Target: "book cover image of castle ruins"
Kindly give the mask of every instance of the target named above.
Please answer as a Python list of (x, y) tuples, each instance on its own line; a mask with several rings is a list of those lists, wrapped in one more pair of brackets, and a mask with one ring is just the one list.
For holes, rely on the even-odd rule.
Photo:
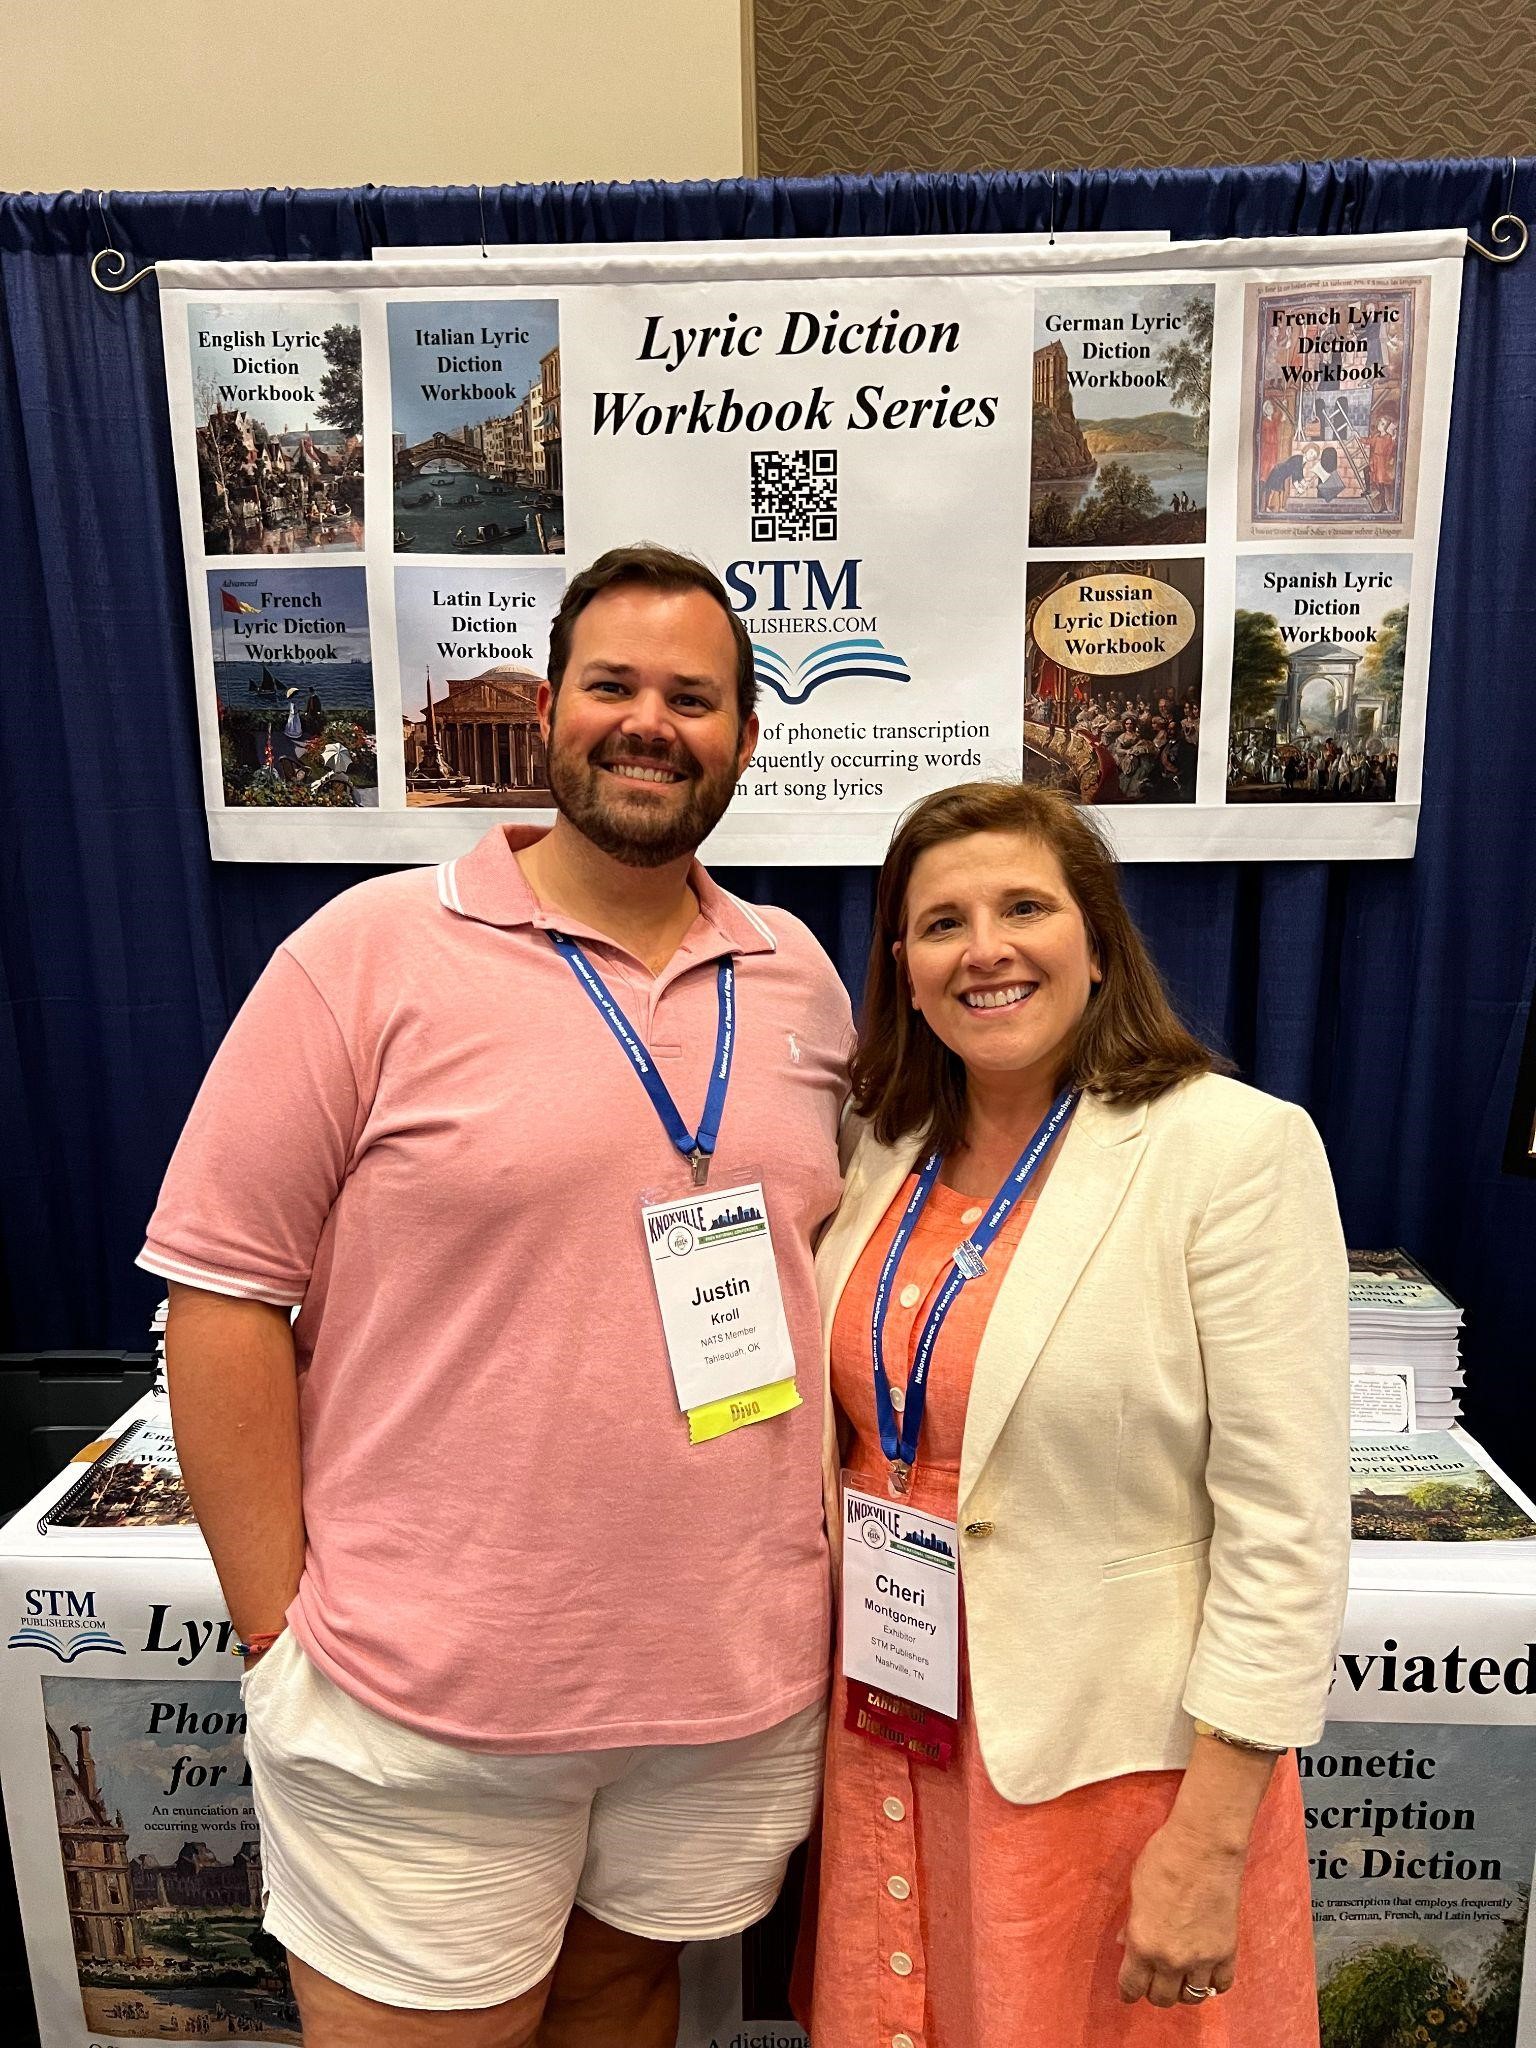
[(1184, 284), (1131, 284), (1042, 289), (1036, 299), (1033, 372), (1030, 545), (1034, 547), (1181, 545), (1205, 541), (1214, 286)]

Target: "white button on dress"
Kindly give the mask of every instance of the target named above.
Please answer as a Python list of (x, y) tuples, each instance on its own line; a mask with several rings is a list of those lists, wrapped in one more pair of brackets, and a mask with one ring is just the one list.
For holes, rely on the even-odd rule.
[(913, 2038), (905, 2032), (900, 2032), (892, 2037), (891, 2048), (915, 2048)]
[(904, 1389), (898, 1386), (893, 1386), (890, 1390), (890, 1398), (892, 1407), (895, 1413), (899, 1415), (904, 1411), (906, 1398)]
[(962, 1212), (961, 1220), (964, 1225), (969, 1226), (980, 1220), (984, 1212), (982, 1207), (978, 1205), (969, 1207)]
[(912, 1958), (904, 1952), (898, 1951), (890, 1956), (890, 1966), (893, 1972), (899, 1976), (904, 1977), (910, 1975), (914, 1967)]
[(916, 1283), (908, 1283), (901, 1288), (899, 1299), (902, 1306), (910, 1308), (916, 1305), (921, 1298), (921, 1290)]
[(906, 1811), (904, 1803), (897, 1797), (888, 1797), (883, 1801), (882, 1810), (885, 1816), (893, 1822), (900, 1822), (905, 1819)]
[(911, 1892), (911, 1885), (905, 1877), (899, 1874), (892, 1874), (886, 1881), (886, 1887), (891, 1896), (900, 1901), (908, 1900)]

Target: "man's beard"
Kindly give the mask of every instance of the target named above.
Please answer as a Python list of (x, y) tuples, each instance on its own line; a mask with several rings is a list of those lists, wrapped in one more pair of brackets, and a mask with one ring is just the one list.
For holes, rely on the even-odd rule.
[[(625, 865), (637, 868), (659, 867), (693, 854), (726, 812), (740, 774), (733, 763), (711, 778), (683, 748), (618, 742), (590, 758), (560, 745), (558, 714), (552, 711), (547, 760), (549, 781), (556, 807), (577, 830), (601, 851)], [(607, 775), (599, 760), (670, 768), (688, 778), (684, 801), (679, 808), (626, 797), (623, 779)]]

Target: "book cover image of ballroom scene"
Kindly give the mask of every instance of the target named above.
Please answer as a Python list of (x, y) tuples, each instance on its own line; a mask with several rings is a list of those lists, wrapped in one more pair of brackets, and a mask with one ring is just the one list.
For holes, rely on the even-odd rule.
[(204, 553), (214, 556), (362, 550), (364, 535), (361, 341), (356, 303), (258, 300), (241, 293), (233, 302), (193, 303), (187, 310)]
[(1214, 288), (1208, 285), (1134, 284), (1041, 290), (1037, 296), (1034, 333), (1030, 545), (1036, 547), (1197, 544), (1205, 539)]
[(1407, 537), (1413, 535), (1422, 406), (1420, 371), (1429, 287), (1422, 279), (1284, 288), (1248, 285), (1245, 304), (1243, 433), (1241, 437), (1238, 538), (1249, 539), (1278, 534)]
[(1204, 565), (1194, 558), (1032, 562), (1026, 574), (1027, 656), (1023, 777), (1097, 804), (1193, 803), (1195, 797), (1200, 729)]
[(564, 570), (554, 563), (523, 566), (466, 563), (443, 566), (401, 565), (396, 569), (396, 631), (404, 722), (407, 804), (412, 807), (549, 807), (552, 802), (538, 714), (538, 694), (547, 664), (550, 626), (564, 592)]
[(1311, 1857), (1322, 2048), (1516, 2048), (1536, 1822), (1529, 1793), (1536, 1762), (1536, 1729), (1527, 1726), (1337, 1722), (1300, 1761)]
[(224, 799), (228, 806), (374, 806), (378, 800), (375, 708), (365, 569), (361, 567), (273, 568), (208, 572), (209, 609)]
[(42, 1680), (53, 1789), (72, 1938), (86, 2024), (94, 2035), (128, 2039), (298, 2042), (301, 2036), (281, 1946), (261, 1929), (261, 1857), (243, 1750), (244, 1717), (237, 1679), (175, 1683), (59, 1677)]
[(1408, 553), (1359, 554), (1334, 552), (1239, 557), (1237, 563), (1228, 770), (1228, 800), (1248, 802), (1358, 800), (1391, 802), (1396, 794), (1412, 559)]
[(387, 309), (391, 377), (394, 540), (396, 553), (501, 555), (564, 553), (564, 513), (558, 300), (391, 301)]
[(1402, 1437), (1358, 1440), (1351, 1445), (1352, 1533), (1356, 1540), (1451, 1543), (1504, 1542), (1536, 1538), (1536, 1525), (1517, 1501), (1446, 1432), (1423, 1432)]

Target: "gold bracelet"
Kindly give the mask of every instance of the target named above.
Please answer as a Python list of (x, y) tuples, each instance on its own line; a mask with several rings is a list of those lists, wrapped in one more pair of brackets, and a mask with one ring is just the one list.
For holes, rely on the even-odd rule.
[(1214, 1739), (1236, 1749), (1250, 1753), (1273, 1755), (1283, 1754), (1286, 1745), (1275, 1745), (1256, 1741), (1216, 1727), (1200, 1719), (1194, 1719), (1194, 1728), (1197, 1735)]

